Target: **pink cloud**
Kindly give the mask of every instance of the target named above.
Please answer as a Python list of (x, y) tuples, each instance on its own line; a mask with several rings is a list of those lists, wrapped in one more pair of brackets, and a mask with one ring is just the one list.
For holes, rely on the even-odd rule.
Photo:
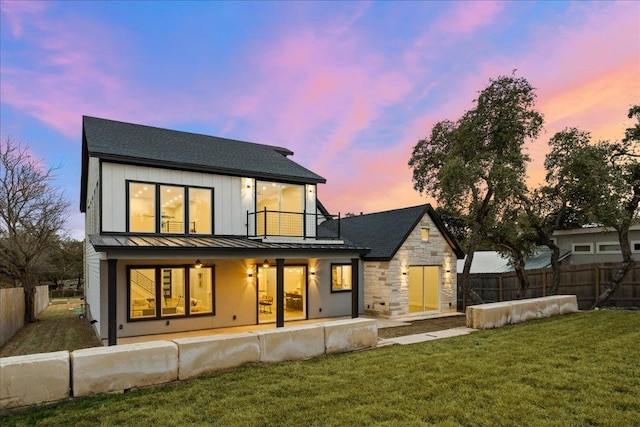
[(0, 12), (6, 16), (8, 24), (10, 25), (12, 34), (15, 38), (23, 37), (25, 21), (30, 20), (32, 16), (40, 13), (47, 9), (47, 4), (43, 2), (29, 1), (17, 1), (3, 0), (0, 4)]
[(492, 24), (496, 18), (503, 10), (505, 6), (505, 2), (497, 1), (481, 1), (479, 2), (455, 2), (450, 13), (440, 19), (435, 26), (436, 31), (441, 31), (456, 34), (466, 34), (471, 33), (482, 27)]

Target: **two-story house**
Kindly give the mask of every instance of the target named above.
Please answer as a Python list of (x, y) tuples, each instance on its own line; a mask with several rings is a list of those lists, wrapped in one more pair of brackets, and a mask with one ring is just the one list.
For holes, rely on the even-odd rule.
[(85, 282), (87, 315), (92, 320), (98, 336), (112, 346), (123, 337), (267, 323), (272, 322), (279, 326), (294, 320), (350, 315), (355, 317), (363, 311), (361, 256), (368, 252), (367, 248), (342, 241), (339, 234), (317, 236), (317, 226), (327, 215), (318, 215), (317, 186), (326, 180), (291, 160), (292, 152), (283, 148), (83, 116), (81, 190), (80, 209), (86, 215)]

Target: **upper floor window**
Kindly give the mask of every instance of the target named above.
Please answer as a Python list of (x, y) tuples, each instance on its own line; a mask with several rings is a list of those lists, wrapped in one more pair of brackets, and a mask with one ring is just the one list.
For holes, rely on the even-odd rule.
[(428, 242), (429, 240), (429, 228), (424, 227), (422, 228), (421, 229), (421, 240), (425, 242)]
[(176, 233), (183, 234), (185, 226), (184, 197), (184, 188), (182, 187), (160, 185), (160, 192), (161, 214), (161, 224), (160, 233)]
[(180, 234), (212, 234), (213, 230), (212, 215), (213, 189), (205, 188), (164, 185), (150, 183), (128, 182), (128, 232)]
[(156, 202), (155, 204), (156, 196), (155, 185), (130, 182), (129, 185), (129, 231), (136, 232), (156, 232)]

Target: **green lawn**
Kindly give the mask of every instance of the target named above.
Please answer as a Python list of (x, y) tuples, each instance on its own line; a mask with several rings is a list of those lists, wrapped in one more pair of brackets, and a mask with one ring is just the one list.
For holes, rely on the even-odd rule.
[(77, 426), (128, 425), (310, 426), (429, 425), (464, 426), (627, 426), (640, 425), (640, 311), (597, 311), (547, 319), (451, 339), (407, 346), (396, 346), (305, 361), (273, 365), (251, 365), (211, 377), (122, 394), (78, 399), (12, 413), (0, 418), (1, 425), (73, 425)]

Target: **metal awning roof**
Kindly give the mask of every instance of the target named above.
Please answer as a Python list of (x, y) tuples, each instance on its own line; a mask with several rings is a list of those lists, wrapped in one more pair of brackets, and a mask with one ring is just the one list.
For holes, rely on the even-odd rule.
[(253, 252), (257, 251), (274, 252), (280, 251), (329, 252), (356, 252), (362, 254), (369, 252), (369, 248), (341, 243), (291, 242), (269, 242), (238, 236), (181, 236), (113, 234), (114, 235), (89, 235), (89, 241), (97, 252), (104, 252), (114, 250), (133, 250), (137, 251), (154, 250), (204, 250), (218, 252)]

